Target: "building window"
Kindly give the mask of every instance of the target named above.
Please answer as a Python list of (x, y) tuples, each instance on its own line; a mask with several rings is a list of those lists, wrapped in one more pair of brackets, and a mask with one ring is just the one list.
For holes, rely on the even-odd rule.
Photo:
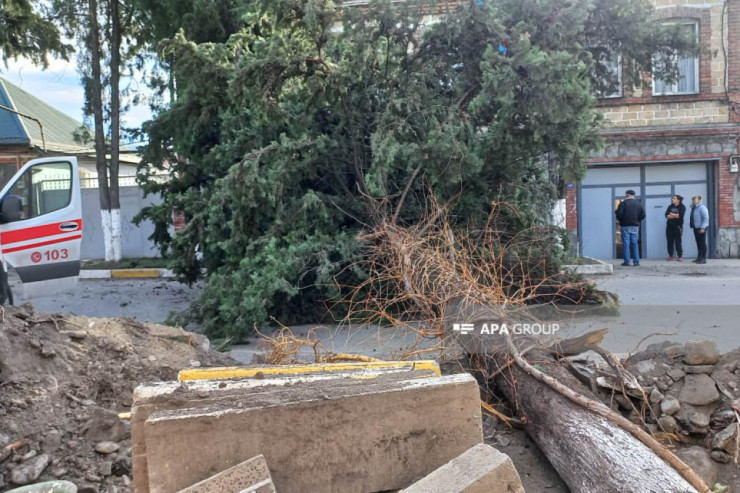
[(596, 97), (600, 98), (611, 98), (622, 97), (622, 63), (621, 54), (614, 52), (608, 52), (597, 67), (600, 73), (595, 74)]
[[(699, 92), (699, 59), (697, 55), (680, 55), (674, 52), (670, 57), (677, 63), (678, 69), (678, 80), (670, 83), (653, 76), (653, 95), (695, 94)], [(698, 23), (692, 22), (690, 23), (683, 23), (681, 26), (698, 38)], [(662, 68), (666, 61), (656, 56), (653, 62), (656, 68)]]

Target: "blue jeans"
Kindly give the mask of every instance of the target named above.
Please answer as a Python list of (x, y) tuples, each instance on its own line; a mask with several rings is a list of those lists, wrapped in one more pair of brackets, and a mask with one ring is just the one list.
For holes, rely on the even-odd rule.
[(630, 245), (632, 248), (632, 258), (636, 266), (640, 263), (638, 244), (638, 234), (639, 226), (621, 226), (621, 235), (623, 247), (623, 257), (624, 263), (629, 263), (630, 259)]

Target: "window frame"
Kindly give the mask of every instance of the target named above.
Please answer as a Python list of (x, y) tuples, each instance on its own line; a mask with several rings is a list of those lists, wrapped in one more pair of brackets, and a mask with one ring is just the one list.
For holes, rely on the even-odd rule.
[[(694, 64), (694, 71), (693, 90), (689, 91), (681, 92), (678, 91), (678, 86), (680, 79), (680, 70), (679, 73), (679, 80), (671, 84), (671, 89), (676, 88), (670, 92), (656, 92), (656, 77), (651, 74), (651, 86), (653, 96), (666, 96), (689, 95), (695, 95), (700, 93), (700, 70), (701, 66), (700, 61), (700, 55), (698, 54), (693, 56)], [(690, 25), (694, 27), (695, 36), (698, 43), (700, 36), (701, 22), (697, 19), (684, 19), (667, 23), (687, 26)], [(678, 53), (674, 53), (673, 57), (678, 57)], [(655, 65), (655, 56), (653, 62)], [(664, 87), (668, 86), (664, 83)]]
[(596, 94), (597, 99), (609, 99), (620, 98), (624, 96), (623, 81), (623, 68), (622, 57), (621, 52), (616, 52), (617, 60), (616, 59), (617, 77), (617, 90), (615, 93), (607, 94)]
[[(68, 161), (49, 161), (35, 164), (27, 169), (21, 174), (17, 176), (8, 189), (7, 195), (15, 195), (26, 201), (23, 202), (23, 217), (11, 222), (30, 220), (41, 217), (67, 208), (72, 204), (73, 188), (73, 167)], [(38, 193), (35, 189), (33, 170), (42, 167), (50, 165), (64, 165), (69, 173), (69, 182), (70, 184), (65, 204), (50, 211), (46, 211), (42, 213), (33, 214), (34, 209), (38, 209), (38, 202), (34, 208), (34, 201), (39, 198)], [(26, 196), (17, 195), (12, 193), (17, 185), (28, 177), (26, 186), (22, 187), (26, 190)], [(44, 183), (41, 180), (39, 184)]]

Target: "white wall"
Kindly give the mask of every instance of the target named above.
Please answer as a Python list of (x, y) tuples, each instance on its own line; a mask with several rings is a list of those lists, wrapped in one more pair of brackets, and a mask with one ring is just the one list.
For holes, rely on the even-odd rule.
[[(122, 239), (122, 254), (124, 258), (145, 257), (159, 257), (159, 252), (148, 238), (153, 232), (154, 228), (152, 223), (148, 221), (144, 222), (138, 227), (131, 222), (133, 218), (144, 206), (160, 204), (163, 200), (157, 195), (150, 195), (144, 198), (142, 190), (138, 187), (120, 187)], [(82, 195), (83, 222), (82, 259), (103, 259), (105, 254), (100, 209), (99, 192), (97, 188), (81, 189)]]

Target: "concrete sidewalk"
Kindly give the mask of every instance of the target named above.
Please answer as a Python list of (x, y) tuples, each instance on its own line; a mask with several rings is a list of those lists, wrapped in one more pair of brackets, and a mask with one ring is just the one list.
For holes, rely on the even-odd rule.
[(597, 317), (572, 321), (565, 334), (576, 334), (604, 327), (610, 328), (610, 332), (605, 339), (604, 344), (610, 350), (622, 353), (632, 351), (642, 338), (655, 332), (663, 335), (646, 340), (642, 347), (652, 342), (669, 339), (682, 342), (692, 339), (713, 339), (723, 351), (740, 347), (740, 259), (708, 259), (707, 264), (697, 265), (689, 259), (682, 262), (643, 260), (639, 267), (620, 266), (621, 260), (608, 261), (614, 266), (614, 274), (610, 276), (593, 276), (600, 289), (618, 294), (621, 304), (619, 317)]
[(618, 294), (623, 306), (632, 305), (667, 305), (678, 306), (701, 305), (740, 305), (740, 260), (720, 259), (722, 260), (708, 260), (707, 264), (697, 265), (688, 260), (682, 262), (672, 261), (642, 261), (640, 266), (621, 266), (619, 260), (609, 261), (615, 266), (613, 276), (595, 276), (591, 278), (598, 282), (600, 289)]

